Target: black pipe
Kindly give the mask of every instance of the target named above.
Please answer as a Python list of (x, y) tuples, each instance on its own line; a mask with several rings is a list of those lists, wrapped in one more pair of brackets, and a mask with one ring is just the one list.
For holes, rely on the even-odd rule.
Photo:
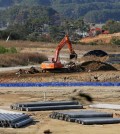
[(51, 106), (37, 107), (28, 107), (27, 106), (26, 111), (40, 111), (53, 110), (59, 110), (72, 109), (80, 109), (84, 107), (81, 105), (65, 105), (67, 106), (63, 105), (65, 106)]
[(21, 116), (16, 118), (9, 121), (9, 123), (14, 123), (27, 118), (30, 117), (28, 115), (24, 114), (25, 115), (21, 115)]
[(26, 103), (28, 102), (24, 103), (19, 103), (11, 105), (11, 108), (15, 108), (16, 106), (16, 108), (21, 107), (32, 107), (45, 106), (52, 106), (65, 105), (78, 105), (78, 102), (76, 101), (62, 101), (60, 102), (34, 102), (28, 103), (30, 102)]
[(26, 125), (32, 122), (34, 120), (32, 118), (28, 118), (26, 119), (21, 121), (15, 124), (15, 127), (18, 128)]
[(85, 118), (98, 117), (113, 117), (113, 114), (111, 113), (105, 113), (99, 112), (95, 112), (91, 111), (93, 112), (89, 111), (79, 111), (79, 113), (73, 113), (75, 112), (67, 114), (66, 117), (77, 118)]
[(81, 122), (81, 124), (86, 125), (101, 124), (109, 124), (120, 123), (120, 119), (118, 118), (95, 118), (97, 119), (92, 118), (90, 119), (83, 119)]

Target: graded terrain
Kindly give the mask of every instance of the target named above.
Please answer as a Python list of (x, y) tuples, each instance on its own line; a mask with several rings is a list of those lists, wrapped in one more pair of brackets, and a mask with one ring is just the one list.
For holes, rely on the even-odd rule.
[[(14, 103), (20, 102), (31, 101), (44, 101), (44, 91), (46, 94), (46, 101), (69, 100), (73, 96), (74, 96), (79, 92), (86, 93), (90, 95), (93, 99), (93, 103), (105, 103), (120, 104), (120, 94), (119, 96), (120, 88), (118, 87), (46, 87), (12, 88), (8, 88), (0, 87), (0, 108), (10, 110), (10, 105)], [(36, 112), (26, 112), (34, 118), (34, 123), (26, 127), (18, 129), (8, 128), (0, 128), (0, 134), (43, 134), (44, 130), (50, 129), (53, 134), (83, 134), (87, 133), (92, 134), (99, 134), (103, 133), (108, 134), (118, 134), (118, 131), (120, 131), (120, 124), (100, 125), (92, 125), (88, 126), (88, 125), (84, 126), (79, 124), (66, 122), (57, 120), (49, 119), (49, 115), (52, 111), (40, 111)], [(117, 69), (117, 71), (111, 71), (113, 70), (107, 71), (107, 70), (79, 72), (71, 73), (44, 73), (28, 74), (16, 75), (16, 73), (21, 67), (13, 68), (1, 68), (0, 75), (0, 83), (33, 82), (87, 82), (85, 81), (94, 82), (120, 82), (120, 65), (117, 61), (116, 63), (111, 65)], [(2, 44), (6, 46), (16, 46), (20, 53), (27, 52), (36, 52), (44, 54), (48, 57), (53, 57), (55, 52), (56, 44), (44, 43), (41, 44), (36, 42), (9, 42), (7, 43), (2, 41)], [(108, 54), (119, 55), (120, 53), (120, 47), (107, 45), (108, 46), (95, 46), (75, 45), (75, 50), (78, 55), (78, 62), (80, 61), (80, 57), (87, 52), (91, 50), (98, 49), (105, 50)], [(68, 61), (68, 57), (69, 53), (66, 47), (61, 52), (60, 56), (62, 61), (64, 62)], [(110, 112), (114, 113), (114, 117), (120, 117), (120, 111), (111, 110), (107, 110), (97, 109), (97, 111), (103, 111)], [(81, 100), (81, 104), (82, 103), (86, 109), (90, 109), (88, 106), (89, 103), (85, 100)], [(37, 64), (36, 67), (39, 71), (40, 67), (40, 64)], [(33, 65), (28, 65), (31, 66)]]

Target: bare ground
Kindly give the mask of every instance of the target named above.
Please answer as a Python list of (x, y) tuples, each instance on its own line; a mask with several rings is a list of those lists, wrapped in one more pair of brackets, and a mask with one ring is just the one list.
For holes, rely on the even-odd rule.
[(91, 42), (96, 42), (94, 41), (99, 42), (103, 43), (101, 42), (106, 43), (110, 43), (111, 39), (114, 38), (120, 38), (120, 33), (115, 33), (113, 34), (101, 34), (97, 36), (93, 37), (89, 37), (81, 39), (80, 42), (88, 43)]
[(120, 80), (120, 71), (102, 71), (88, 72), (84, 72), (68, 73), (46, 73), (30, 74), (24, 74), (20, 75), (20, 76), (15, 74), (16, 70), (15, 72), (5, 73), (1, 73), (0, 76), (0, 83), (6, 83), (11, 82), (15, 83), (16, 82), (85, 82), (83, 81), (88, 82), (86, 81), (93, 82), (119, 82)]
[[(80, 91), (88, 94), (94, 99), (93, 103), (105, 103), (120, 104), (120, 88), (118, 87), (47, 87), (49, 88), (45, 87), (38, 88), (34, 87), (28, 88), (2, 88), (1, 86), (0, 91), (0, 108), (2, 109), (6, 109), (10, 110), (9, 106), (13, 103), (28, 101), (43, 101), (44, 99), (44, 92), (46, 92), (46, 100), (48, 101), (59, 100), (69, 100), (72, 96), (77, 94)], [(28, 114), (32, 116), (35, 120), (35, 122), (29, 126), (20, 129), (6, 128), (0, 128), (0, 134), (43, 134), (43, 130), (50, 129), (53, 134), (84, 134), (88, 133), (89, 134), (99, 134), (103, 133), (108, 134), (118, 134), (120, 130), (120, 124), (104, 125), (96, 125), (84, 126), (79, 124), (66, 122), (57, 120), (50, 119), (49, 114), (53, 111), (45, 112), (44, 112), (40, 111), (42, 112), (28, 112)], [(23, 75), (15, 75), (16, 70), (0, 73), (0, 83), (15, 82), (48, 82), (55, 81), (63, 82), (91, 81), (97, 81), (120, 82), (120, 71), (102, 71), (89, 72), (69, 73), (61, 73), (63, 74), (57, 73), (58, 74), (52, 73), (45, 73), (47, 74), (42, 73), (31, 75), (33, 74)], [(41, 44), (36, 42), (37, 43), (27, 42), (9, 42), (7, 43), (3, 41), (1, 41), (2, 44), (8, 47), (11, 46), (16, 46), (19, 50), (21, 52), (40, 52), (44, 53), (48, 56), (52, 57), (54, 55), (55, 47), (56, 49), (56, 44), (44, 43)], [(101, 49), (113, 54), (119, 54), (120, 50), (120, 47), (107, 45), (101, 46), (93, 46), (75, 45), (76, 52), (77, 52), (79, 57), (85, 53), (86, 51), (96, 49)], [(120, 117), (120, 111), (110, 110), (100, 110), (96, 109), (99, 111), (103, 111), (110, 112), (114, 113), (115, 117), (117, 112), (117, 117)], [(86, 109), (89, 109), (87, 104), (90, 104), (84, 100), (82, 100), (82, 102), (85, 106)], [(60, 53), (65, 54), (68, 50), (66, 48)], [(115, 67), (119, 70), (120, 70), (120, 64), (116, 64)], [(49, 52), (48, 50), (49, 47)]]
[[(13, 103), (19, 102), (30, 101), (43, 101), (44, 97), (43, 92), (46, 92), (46, 99), (47, 101), (56, 100), (69, 100), (71, 96), (75, 95), (76, 93), (80, 91), (86, 93), (88, 93), (94, 99), (94, 103), (101, 102), (101, 103), (105, 103), (120, 104), (120, 97), (119, 93), (120, 91), (119, 87), (49, 87), (35, 88), (31, 87), (33, 88), (0, 88), (0, 108), (2, 108), (10, 110), (9, 106)], [(86, 134), (84, 133), (93, 134), (99, 134), (103, 133), (108, 134), (117, 134), (120, 130), (120, 124), (100, 125), (93, 125), (87, 126), (89, 125), (84, 126), (79, 124), (66, 122), (58, 120), (51, 119), (49, 118), (49, 114), (53, 112), (52, 111), (46, 112), (43, 111), (39, 112), (28, 112), (27, 114), (31, 115), (35, 120), (34, 123), (26, 127), (18, 129), (8, 128), (0, 128), (0, 134), (43, 134), (44, 130), (50, 129), (53, 134)], [(117, 117), (120, 117), (120, 111), (110, 110), (103, 110), (97, 109), (97, 111), (105, 111), (110, 113), (110, 112), (114, 113), (115, 118), (117, 113)], [(87, 109), (89, 109), (85, 102), (84, 101), (85, 106), (83, 106)]]

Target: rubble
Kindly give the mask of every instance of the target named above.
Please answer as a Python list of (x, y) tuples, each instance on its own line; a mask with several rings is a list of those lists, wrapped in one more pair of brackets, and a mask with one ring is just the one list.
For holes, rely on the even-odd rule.
[(38, 71), (35, 67), (31, 67), (29, 70), (21, 69), (18, 70), (15, 74), (20, 76), (22, 74), (32, 74), (39, 73), (39, 69)]

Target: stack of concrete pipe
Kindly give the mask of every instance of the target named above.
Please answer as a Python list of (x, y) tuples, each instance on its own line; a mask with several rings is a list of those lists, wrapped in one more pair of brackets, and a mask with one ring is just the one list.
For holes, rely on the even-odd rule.
[(25, 111), (43, 111), (54, 110), (58, 110), (73, 109), (82, 109), (83, 107), (84, 106), (75, 101), (59, 101), (57, 102), (35, 102), (21, 103), (17, 103), (10, 106), (12, 108), (10, 109)]
[(27, 114), (18, 114), (14, 113), (16, 114), (12, 113), (0, 113), (0, 127), (8, 127), (17, 128), (22, 127), (26, 125), (27, 125), (33, 121), (32, 117), (31, 119)]
[(85, 125), (101, 124), (109, 124), (120, 123), (120, 118), (113, 118), (113, 114), (109, 113), (101, 112), (83, 110), (81, 111), (74, 111), (54, 112), (50, 115), (50, 118), (62, 120), (70, 122), (74, 122)]

